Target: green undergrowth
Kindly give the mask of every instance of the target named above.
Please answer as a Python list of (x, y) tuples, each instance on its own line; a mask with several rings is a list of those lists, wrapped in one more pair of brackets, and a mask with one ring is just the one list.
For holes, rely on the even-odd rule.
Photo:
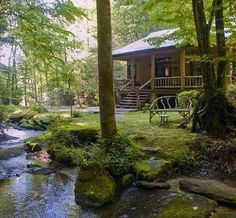
[(30, 139), (34, 142), (41, 141), (48, 145), (47, 149), (53, 158), (59, 162), (74, 165), (82, 166), (88, 164), (93, 161), (108, 168), (112, 176), (119, 178), (131, 172), (133, 163), (139, 160), (158, 159), (162, 159), (170, 161), (174, 169), (183, 168), (192, 168), (195, 164), (195, 159), (191, 147), (196, 139), (196, 134), (191, 133), (189, 128), (183, 129), (177, 127), (182, 117), (176, 113), (171, 113), (169, 119), (170, 127), (159, 127), (159, 118), (157, 115), (153, 120), (153, 124), (149, 124), (149, 113), (140, 111), (138, 112), (131, 112), (124, 114), (121, 118), (117, 119), (118, 136), (110, 140), (101, 140), (99, 128), (99, 114), (81, 113), (77, 118), (70, 118), (69, 113), (63, 112), (53, 113), (59, 117), (54, 123), (49, 125), (49, 130), (43, 135)]
[(196, 157), (198, 163), (201, 168), (205, 168), (206, 166), (211, 169), (215, 170), (219, 172), (223, 175), (223, 174), (230, 175), (235, 175), (236, 171), (236, 138), (227, 138), (221, 139), (211, 138), (204, 135), (199, 135), (198, 140), (197, 140), (195, 145), (193, 148), (195, 151), (195, 159)]

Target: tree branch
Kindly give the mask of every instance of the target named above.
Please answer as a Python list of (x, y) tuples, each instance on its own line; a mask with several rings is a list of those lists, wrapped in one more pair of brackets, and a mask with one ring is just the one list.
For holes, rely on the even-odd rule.
[(212, 1), (212, 5), (210, 15), (209, 20), (207, 24), (207, 31), (210, 32), (211, 27), (215, 16), (216, 6), (216, 2), (218, 1), (214, 0)]

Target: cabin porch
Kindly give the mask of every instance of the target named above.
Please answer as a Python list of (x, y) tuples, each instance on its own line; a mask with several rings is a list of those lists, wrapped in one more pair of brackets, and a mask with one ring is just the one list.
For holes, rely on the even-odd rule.
[[(148, 54), (138, 54), (121, 57), (118, 60), (126, 61), (127, 65), (127, 73), (125, 79), (114, 79), (114, 83), (118, 107), (137, 108), (141, 108), (144, 104), (146, 102), (150, 101), (151, 94), (155, 94), (156, 96), (165, 95), (175, 95), (185, 90), (198, 89), (203, 89), (203, 77), (201, 71), (200, 63), (191, 61), (188, 60), (188, 57), (196, 53), (196, 48), (175, 49), (177, 48), (160, 51), (156, 51)], [(232, 83), (232, 70), (229, 73), (229, 83)]]

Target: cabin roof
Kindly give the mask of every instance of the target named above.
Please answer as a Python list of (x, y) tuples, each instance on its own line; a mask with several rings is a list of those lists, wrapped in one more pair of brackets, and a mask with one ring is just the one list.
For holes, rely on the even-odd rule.
[[(143, 38), (133, 42), (123, 47), (116, 50), (112, 53), (113, 58), (117, 58), (117, 59), (133, 55), (141, 54), (145, 54), (158, 50), (166, 49), (175, 48), (177, 44), (181, 43), (181, 40), (169, 40), (167, 39), (162, 42), (158, 47), (154, 45), (150, 44), (148, 40), (154, 38), (163, 38), (168, 36), (172, 34), (178, 30), (178, 28), (176, 29), (168, 29), (150, 33), (149, 35)], [(232, 35), (233, 34), (226, 30), (225, 34), (226, 38), (228, 38), (232, 36)]]
[(163, 30), (155, 32), (150, 33), (149, 35), (143, 38), (129, 44), (123, 47), (116, 50), (112, 52), (113, 57), (121, 57), (130, 54), (142, 53), (152, 51), (158, 49), (171, 47), (175, 47), (181, 41), (170, 40), (166, 40), (163, 42), (157, 47), (149, 43), (148, 40), (152, 38), (162, 38), (168, 36), (176, 31), (178, 29), (166, 29), (168, 30)]

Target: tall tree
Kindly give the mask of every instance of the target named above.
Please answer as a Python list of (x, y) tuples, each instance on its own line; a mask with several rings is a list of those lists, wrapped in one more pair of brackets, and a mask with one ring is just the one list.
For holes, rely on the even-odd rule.
[(96, 0), (97, 10), (97, 23), (98, 45), (98, 61), (99, 83), (99, 93), (100, 115), (100, 123), (101, 127), (102, 137), (106, 138), (110, 138), (116, 134), (116, 127), (114, 107), (114, 95), (113, 82), (112, 49), (112, 42), (111, 23), (110, 0)]
[[(207, 23), (204, 1), (202, 0), (192, 0), (192, 6), (199, 50), (202, 61), (202, 67), (204, 83), (204, 96), (200, 100), (204, 102), (195, 115), (195, 120), (202, 130), (206, 130), (209, 134), (218, 135), (225, 134), (229, 130), (228, 126), (232, 124), (235, 125), (235, 110), (230, 106), (226, 96), (227, 74), (229, 70), (227, 56), (227, 49), (225, 39), (225, 30), (223, 10), (223, 0), (212, 0), (210, 13), (208, 22)], [(214, 18), (215, 20), (215, 32), (217, 52), (217, 57), (214, 61), (211, 52), (211, 45), (210, 38), (211, 28)]]

